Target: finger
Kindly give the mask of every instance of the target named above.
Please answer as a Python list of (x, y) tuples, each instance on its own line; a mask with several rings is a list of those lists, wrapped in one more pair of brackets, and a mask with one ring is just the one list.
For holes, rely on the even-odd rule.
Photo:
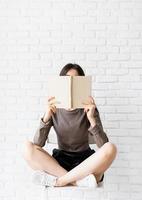
[(86, 109), (88, 109), (92, 107), (92, 105), (90, 104), (83, 103), (83, 107)]
[(51, 111), (54, 113), (56, 113), (56, 112), (52, 107)]
[(54, 99), (56, 98), (54, 97), (50, 97), (48, 98), (48, 102), (49, 102)]
[(54, 105), (50, 105), (50, 108), (55, 109), (56, 109), (56, 106)]
[(87, 112), (87, 108), (86, 109), (85, 107), (84, 112)]
[(85, 105), (84, 108), (84, 112), (87, 112), (88, 110), (88, 106)]
[(50, 102), (48, 102), (48, 105), (51, 105), (60, 104), (60, 102), (56, 100), (50, 100)]
[(50, 109), (53, 110), (51, 111), (55, 113), (56, 111), (56, 110), (55, 106), (50, 106)]
[(90, 96), (87, 97), (89, 98), (85, 101), (83, 102), (86, 104), (90, 104), (95, 103), (93, 98)]
[(92, 98), (89, 96), (88, 99), (89, 99), (89, 103), (92, 104), (93, 102)]
[(88, 103), (84, 102), (81, 103), (84, 105), (90, 105)]
[(86, 108), (86, 109), (83, 111), (87, 113), (87, 112), (90, 110)]
[(91, 103), (94, 103), (95, 105), (95, 102), (92, 96), (89, 96), (89, 97), (91, 101)]
[(83, 102), (83, 105), (84, 109), (88, 108), (88, 104), (84, 104)]
[(89, 104), (90, 102), (90, 100), (88, 99), (82, 102), (85, 102), (83, 103)]
[(50, 109), (52, 113), (56, 113), (55, 112), (52, 108)]
[(56, 105), (61, 103), (57, 101), (56, 101), (54, 102), (53, 102), (47, 105)]
[(48, 105), (51, 105), (55, 103), (55, 100), (50, 100), (48, 103)]
[(56, 106), (52, 106), (52, 107), (54, 111), (55, 113), (56, 111)]

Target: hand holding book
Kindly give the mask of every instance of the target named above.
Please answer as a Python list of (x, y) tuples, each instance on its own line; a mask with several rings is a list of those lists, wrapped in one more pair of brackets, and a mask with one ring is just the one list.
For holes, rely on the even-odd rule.
[(86, 112), (87, 116), (88, 119), (92, 127), (94, 127), (96, 125), (96, 121), (94, 116), (95, 110), (96, 107), (95, 102), (92, 96), (89, 96), (87, 101), (85, 102), (83, 102), (84, 108), (84, 112)]
[(47, 108), (43, 118), (43, 122), (45, 122), (45, 123), (50, 119), (52, 114), (55, 113), (56, 113), (56, 109), (55, 102), (56, 104), (55, 97), (49, 97), (48, 100)]

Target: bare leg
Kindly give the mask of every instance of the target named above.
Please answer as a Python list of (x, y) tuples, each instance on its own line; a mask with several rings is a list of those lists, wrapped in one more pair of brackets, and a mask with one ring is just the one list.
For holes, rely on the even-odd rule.
[(36, 145), (35, 145), (31, 142), (30, 141), (26, 141), (25, 147), (26, 146), (23, 156), (24, 158), (32, 169), (37, 170), (43, 170), (47, 172), (52, 175), (59, 177), (65, 175), (68, 171), (61, 166), (59, 164), (50, 154), (40, 147)]
[(79, 180), (92, 173), (93, 174), (96, 176), (96, 179), (101, 177), (99, 176), (104, 173), (108, 168), (111, 164), (115, 158), (117, 150), (115, 145), (110, 143), (111, 142), (107, 142), (96, 152), (86, 159), (81, 163), (70, 171), (64, 175), (58, 178), (57, 183), (56, 181), (56, 186), (64, 186), (68, 184), (69, 183)]

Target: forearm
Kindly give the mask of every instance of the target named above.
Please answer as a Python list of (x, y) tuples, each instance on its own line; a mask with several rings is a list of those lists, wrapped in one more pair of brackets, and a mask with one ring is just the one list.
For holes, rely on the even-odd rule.
[(46, 123), (51, 119), (51, 117), (46, 111), (42, 119), (43, 122)]
[(91, 127), (94, 127), (96, 125), (96, 121), (95, 118), (90, 118), (89, 120)]
[(88, 129), (93, 135), (95, 139), (97, 146), (100, 147), (105, 143), (108, 142), (108, 138), (105, 132), (104, 131), (102, 126), (101, 123), (100, 118), (99, 120), (94, 118), (90, 118), (89, 120), (90, 124), (90, 128)]
[(46, 123), (45, 121), (44, 123), (43, 118), (40, 119), (40, 124), (36, 131), (35, 136), (34, 134), (34, 139), (33, 139), (35, 144), (36, 144), (42, 147), (45, 145), (46, 140), (47, 140), (50, 129), (52, 126), (53, 125), (51, 117)]

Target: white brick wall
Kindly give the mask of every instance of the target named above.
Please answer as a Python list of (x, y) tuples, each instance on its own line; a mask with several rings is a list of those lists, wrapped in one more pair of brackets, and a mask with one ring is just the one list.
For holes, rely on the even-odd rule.
[[(52, 0), (48, 1), (44, 0), (1, 0), (0, 3), (0, 108), (0, 200), (31, 200), (40, 199), (42, 188), (36, 187), (30, 182), (29, 177), (32, 171), (21, 158), (21, 150), (23, 145), (23, 141), (27, 138), (32, 139), (39, 122), (39, 120), (45, 109), (47, 75), (55, 73), (58, 74), (61, 68), (68, 62), (75, 62), (81, 65), (87, 74), (93, 74), (95, 78), (93, 86), (93, 93), (101, 115), (104, 127), (111, 141), (117, 144), (118, 150), (118, 155), (116, 160), (110, 169), (106, 172), (104, 189), (102, 189), (100, 196), (93, 192), (89, 191), (76, 191), (76, 196), (72, 198), (68, 191), (63, 192), (59, 190), (58, 198), (69, 200), (75, 199), (103, 199), (103, 192), (105, 196), (104, 199), (111, 199), (115, 200), (119, 199), (142, 200), (142, 144), (142, 40), (142, 0), (90, 0), (86, 1), (66, 0)], [(53, 197), (51, 192), (52, 199), (58, 199)]]

